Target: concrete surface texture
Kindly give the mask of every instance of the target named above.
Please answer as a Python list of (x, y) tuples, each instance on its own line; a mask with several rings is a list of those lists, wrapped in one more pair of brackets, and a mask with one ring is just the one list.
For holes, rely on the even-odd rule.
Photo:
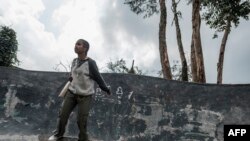
[[(250, 85), (227, 85), (201, 84), (173, 81), (158, 78), (125, 74), (103, 74), (104, 79), (111, 87), (113, 95), (108, 97), (100, 88), (96, 87), (96, 93), (93, 97), (92, 107), (88, 123), (88, 130), (89, 134), (93, 140), (104, 141), (171, 141), (223, 141), (223, 125), (228, 124), (250, 124)], [(60, 91), (66, 82), (68, 77), (68, 73), (30, 71), (0, 67), (0, 141), (45, 141), (55, 128), (59, 109), (63, 99), (58, 97)], [(65, 136), (77, 137), (78, 133), (78, 128), (76, 122), (77, 113), (73, 112), (70, 117)], [(72, 141), (77, 139), (71, 138), (63, 139), (65, 140)]]

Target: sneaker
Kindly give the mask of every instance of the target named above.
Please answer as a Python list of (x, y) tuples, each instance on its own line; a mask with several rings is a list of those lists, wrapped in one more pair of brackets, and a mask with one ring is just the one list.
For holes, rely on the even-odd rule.
[(62, 136), (58, 136), (60, 137), (53, 135), (49, 137), (48, 141), (56, 141), (61, 138), (62, 138)]

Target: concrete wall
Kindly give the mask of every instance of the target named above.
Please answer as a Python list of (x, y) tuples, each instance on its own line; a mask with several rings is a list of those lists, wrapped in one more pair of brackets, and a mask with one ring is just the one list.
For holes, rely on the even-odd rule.
[[(216, 141), (223, 140), (223, 124), (250, 124), (250, 85), (227, 85), (199, 84), (165, 80), (164, 79), (142, 76), (123, 74), (103, 74), (105, 81), (112, 87), (113, 96), (107, 96), (98, 88), (96, 88), (96, 93), (93, 97), (93, 107), (90, 113), (88, 124), (89, 135), (96, 139), (107, 141), (122, 139), (129, 141), (172, 141), (179, 140), (190, 141), (201, 140)], [(56, 97), (66, 82), (68, 73), (28, 71), (1, 67), (0, 70), (0, 140), (6, 141), (7, 140), (29, 141), (42, 140), (49, 135), (55, 130), (57, 115), (63, 98)], [(66, 134), (72, 136), (77, 136), (78, 130), (76, 123), (76, 115), (75, 111), (70, 118)]]

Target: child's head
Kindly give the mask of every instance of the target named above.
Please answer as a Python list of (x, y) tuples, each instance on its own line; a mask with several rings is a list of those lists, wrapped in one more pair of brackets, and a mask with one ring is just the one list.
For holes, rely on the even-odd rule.
[(75, 44), (75, 51), (78, 55), (79, 54), (83, 53), (87, 55), (89, 48), (89, 44), (86, 40), (82, 39), (78, 39), (76, 43)]

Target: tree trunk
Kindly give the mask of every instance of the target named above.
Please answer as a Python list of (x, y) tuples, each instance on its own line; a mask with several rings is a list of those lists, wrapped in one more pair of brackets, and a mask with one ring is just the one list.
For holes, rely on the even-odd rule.
[(227, 24), (222, 40), (220, 48), (219, 58), (217, 66), (217, 84), (222, 84), (222, 78), (223, 70), (224, 56), (226, 44), (228, 37), (228, 36), (230, 32), (231, 25), (231, 21), (229, 20), (227, 20)]
[(193, 82), (197, 82), (197, 64), (195, 55), (194, 42), (193, 35), (192, 33), (191, 46), (191, 57), (190, 55), (191, 62), (191, 66), (192, 76), (192, 80)]
[(167, 11), (165, 3), (165, 0), (159, 0), (160, 6), (160, 15), (159, 32), (159, 47), (161, 63), (162, 67), (163, 77), (167, 79), (172, 79), (171, 68), (170, 70), (170, 65), (168, 57), (167, 47), (166, 40), (166, 26), (167, 22), (166, 21), (167, 15)]
[(184, 51), (182, 41), (181, 32), (178, 19), (177, 10), (176, 11), (177, 7), (177, 4), (175, 0), (172, 0), (172, 6), (173, 10), (172, 8), (174, 14), (174, 18), (176, 30), (177, 42), (180, 55), (182, 67), (182, 81), (188, 81), (188, 73), (187, 62), (186, 60)]
[(194, 38), (194, 44), (195, 54), (197, 65), (197, 82), (201, 83), (205, 83), (206, 82), (205, 73), (204, 63), (202, 49), (200, 34), (200, 25), (201, 21), (200, 14), (200, 0), (193, 0), (193, 4), (192, 19), (193, 34)]

